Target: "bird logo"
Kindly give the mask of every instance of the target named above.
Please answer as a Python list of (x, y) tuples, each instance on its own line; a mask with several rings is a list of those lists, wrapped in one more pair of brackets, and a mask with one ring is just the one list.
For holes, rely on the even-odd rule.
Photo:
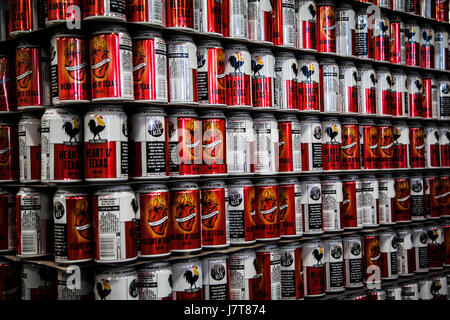
[(336, 124), (332, 124), (332, 125), (328, 127), (325, 129), (326, 133), (330, 138), (331, 139), (330, 143), (334, 144), (339, 143), (336, 141), (336, 137), (337, 137), (339, 133), (339, 129)]
[(279, 211), (278, 212), (278, 207), (277, 203), (278, 203), (277, 195), (273, 188), (266, 188), (259, 194), (260, 196), (260, 209), (261, 215), (265, 221), (270, 222), (268, 223), (273, 223)]
[(192, 289), (198, 289), (197, 285), (196, 283), (199, 278), (199, 267), (194, 265), (192, 265), (189, 269), (184, 272), (183, 276), (186, 280), (186, 281), (190, 286), (189, 290), (192, 291), (194, 290)]
[(206, 63), (206, 60), (203, 54), (199, 51), (197, 51), (197, 68), (199, 69), (203, 67)]
[(62, 127), (62, 128), (64, 132), (69, 138), (69, 143), (72, 142), (72, 139), (76, 140), (73, 142), (77, 143), (77, 136), (80, 132), (80, 124), (78, 119), (74, 117), (70, 120), (65, 121), (63, 126)]
[(210, 272), (211, 277), (215, 280), (218, 281), (220, 281), (225, 278), (226, 272), (225, 267), (221, 264), (215, 264), (215, 265), (211, 267)]
[(147, 131), (149, 134), (151, 136), (156, 138), (157, 137), (161, 137), (164, 132), (164, 124), (160, 120), (152, 118), (149, 122), (147, 127)]
[(233, 207), (237, 207), (240, 206), (243, 200), (241, 195), (238, 191), (234, 190), (229, 190), (229, 198), (228, 196), (229, 205)]
[(297, 62), (294, 62), (291, 66), (291, 68), (293, 72), (294, 76), (293, 79), (295, 80), (297, 78), (298, 74), (298, 66)]
[(315, 73), (314, 66), (312, 63), (309, 63), (309, 64), (302, 66), (300, 70), (302, 73), (305, 78), (306, 76), (306, 82), (311, 81), (311, 76)]
[(412, 183), (411, 188), (412, 190), (417, 193), (421, 192), (423, 188), (422, 183), (420, 180), (416, 180)]
[(105, 123), (102, 116), (100, 115), (96, 115), (94, 116), (95, 120), (93, 119), (89, 120), (88, 125), (89, 129), (93, 135), (93, 140), (96, 140), (96, 137), (98, 137), (98, 140), (101, 140), (100, 133), (101, 132), (105, 129)]
[(382, 34), (386, 34), (389, 28), (389, 21), (386, 19), (381, 19), (380, 24), (380, 28), (382, 32)]
[(341, 246), (337, 245), (336, 245), (331, 248), (330, 254), (335, 260), (336, 258), (336, 260), (341, 258), (342, 254), (342, 250)]
[(157, 195), (151, 199), (146, 207), (147, 218), (147, 222), (152, 231), (158, 235), (163, 236), (166, 232), (169, 221), (168, 210), (168, 205), (166, 197), (162, 195)]
[(316, 15), (316, 5), (317, 4), (313, 3), (308, 6), (308, 12), (309, 12), (311, 17), (310, 20), (315, 19)]
[(433, 37), (432, 32), (431, 30), (423, 30), (422, 33), (422, 38), (425, 42), (426, 40), (427, 45), (429, 44)]
[(129, 290), (128, 290), (131, 297), (136, 298), (138, 295), (138, 288), (136, 279), (133, 279), (130, 284), (129, 286)]
[(352, 74), (353, 80), (354, 80), (353, 85), (356, 85), (358, 81), (358, 74), (355, 70)]
[(440, 280), (438, 279), (434, 279), (430, 287), (430, 292), (433, 297), (439, 296), (439, 292), (442, 287), (442, 284)]
[(101, 300), (106, 300), (106, 297), (111, 294), (111, 287), (108, 280), (106, 279), (101, 279), (101, 282), (97, 282), (96, 287), (97, 293)]
[(321, 265), (322, 263), (321, 261), (323, 257), (324, 253), (323, 247), (320, 245), (312, 251), (312, 254), (314, 258), (315, 258), (317, 262), (316, 265)]
[(439, 237), (439, 230), (437, 228), (433, 228), (433, 229), (427, 231), (428, 240), (429, 239), (430, 239), (432, 244), (437, 244), (437, 240)]
[(219, 200), (216, 194), (212, 191), (202, 191), (201, 195), (202, 207), (201, 205), (202, 214), (201, 221), (202, 219), (202, 224), (205, 228), (210, 229), (214, 228), (219, 217), (220, 213), (220, 207)]
[(395, 85), (395, 81), (394, 79), (391, 75), (387, 75), (386, 77), (386, 81), (390, 88), (391, 86), (391, 88)]
[(261, 76), (260, 73), (261, 69), (264, 67), (264, 63), (261, 57), (260, 56), (256, 56), (254, 61), (253, 59), (251, 62), (251, 68), (253, 72), (253, 76)]
[(442, 84), (441, 87), (441, 92), (444, 94), (448, 94), (450, 91), (450, 85), (446, 82)]
[(84, 239), (88, 240), (92, 240), (92, 226), (91, 222), (92, 218), (91, 213), (89, 206), (89, 202), (85, 199), (81, 199), (77, 204), (74, 210), (75, 218), (75, 228), (80, 236)]
[(238, 73), (242, 73), (240, 69), (243, 66), (244, 62), (244, 57), (242, 53), (240, 52), (236, 52), (235, 55), (231, 55), (228, 60), (228, 61), (230, 64), (234, 69), (234, 73), (236, 74)]
[(391, 245), (392, 249), (395, 249), (396, 251), (397, 247), (397, 238), (394, 236), (391, 241)]
[(315, 139), (320, 140), (321, 140), (321, 126), (319, 125), (317, 126), (313, 129), (313, 135)]
[(319, 187), (315, 186), (313, 186), (310, 191), (310, 197), (312, 200), (317, 201), (320, 199), (321, 195), (321, 191)]
[(377, 80), (375, 74), (376, 73), (371, 73), (370, 75), (370, 79), (373, 87), (374, 86), (375, 86), (377, 82)]
[(394, 133), (394, 142), (395, 144), (399, 144), (398, 140), (401, 136), (401, 130), (399, 128), (395, 127), (393, 130), (395, 131), (393, 131)]
[(89, 57), (85, 49), (84, 41), (77, 43), (71, 43), (64, 51), (64, 66), (67, 72), (71, 78), (80, 81), (84, 81), (86, 77), (87, 71), (88, 61)]
[(91, 66), (94, 75), (97, 79), (101, 79), (105, 78), (106, 73), (109, 67), (111, 60), (109, 56), (109, 46), (107, 43), (106, 39), (100, 36), (101, 37), (96, 37), (92, 40), (91, 45)]
[(192, 196), (186, 193), (182, 193), (177, 196), (175, 200), (175, 207), (174, 205), (175, 213), (175, 219), (179, 227), (183, 230), (187, 232), (191, 231), (196, 220), (197, 213), (196, 210), (197, 206), (195, 205), (194, 200)]
[(65, 212), (65, 210), (64, 206), (60, 201), (56, 201), (54, 205), (54, 217), (59, 220), (60, 219), (64, 216)]
[(421, 91), (422, 89), (422, 81), (421, 79), (417, 79), (415, 82), (416, 87), (418, 91)]
[(391, 156), (392, 154), (393, 147), (394, 143), (394, 138), (392, 126), (385, 129), (387, 130), (383, 130), (382, 134), (379, 138), (381, 139), (380, 144), (381, 151), (387, 156)]
[(284, 252), (281, 256), (281, 265), (284, 267), (290, 267), (293, 263), (294, 260), (292, 255), (288, 252)]
[(434, 135), (436, 139), (436, 143), (440, 142), (439, 141), (440, 135), (439, 136), (439, 131), (435, 130), (437, 131), (434, 131)]
[(360, 255), (361, 251), (361, 247), (360, 243), (356, 242), (354, 242), (350, 248), (350, 251), (352, 255), (356, 256)]
[(33, 72), (32, 67), (32, 61), (31, 52), (25, 48), (18, 51), (16, 57), (16, 66), (17, 82), (20, 88), (24, 89), (28, 88), (28, 86), (31, 80)]
[(415, 29), (416, 28), (412, 27), (410, 28), (406, 28), (405, 32), (405, 36), (406, 36), (408, 42), (412, 42), (415, 35), (416, 34)]
[(133, 81), (139, 83), (142, 79), (142, 77), (146, 69), (147, 66), (145, 50), (143, 43), (144, 42), (138, 41), (133, 45), (133, 70), (132, 68), (133, 74)]

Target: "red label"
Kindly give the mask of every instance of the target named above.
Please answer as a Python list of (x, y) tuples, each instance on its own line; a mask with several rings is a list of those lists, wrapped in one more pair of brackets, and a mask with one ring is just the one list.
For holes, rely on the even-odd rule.
[(18, 156), (17, 127), (0, 126), (0, 180), (19, 180), (19, 171), (18, 164), (19, 166)]
[(292, 127), (290, 122), (278, 122), (279, 134), (279, 167), (278, 172), (293, 172), (293, 166), (292, 133)]
[[(81, 144), (76, 144), (72, 145), (60, 144), (54, 144), (54, 180), (67, 180), (82, 179), (82, 171), (81, 164), (82, 166)], [(89, 167), (91, 169), (95, 167)]]
[(43, 99), (41, 90), (43, 85), (42, 81), (43, 81), (40, 68), (40, 61), (41, 57), (39, 48), (18, 48), (16, 51), (16, 83), (17, 105), (18, 107), (33, 106), (43, 106)]
[(13, 111), (16, 109), (15, 106), (16, 95), (14, 91), (15, 85), (14, 78), (12, 74), (8, 59), (5, 57), (0, 57), (0, 111)]
[(443, 266), (443, 248), (442, 244), (428, 244), (429, 265), (430, 268), (439, 268)]
[(328, 6), (324, 5), (318, 7), (318, 28), (317, 32), (318, 46), (318, 52), (329, 52), (336, 53), (336, 17), (334, 4), (333, 6)]
[(169, 208), (170, 204), (169, 197), (169, 193), (165, 192), (154, 192), (156, 193), (143, 194), (139, 194), (140, 200), (140, 248), (141, 255), (146, 256), (165, 254), (170, 252), (168, 247), (169, 233), (169, 224), (170, 220), (169, 215)]
[(222, 32), (222, 1), (213, 0), (209, 0), (207, 1), (208, 11), (208, 32), (221, 34)]
[(395, 221), (405, 222), (407, 221), (411, 221), (411, 188), (409, 179), (396, 179), (394, 185), (395, 193), (393, 210)]
[(74, 10), (68, 10), (70, 6), (77, 6), (81, 8), (82, 4), (82, 0), (47, 0), (47, 16), (49, 21), (58, 20), (75, 20), (75, 14)]
[(353, 170), (357, 169), (361, 169), (361, 157), (359, 134), (359, 125), (342, 125), (342, 134), (341, 132), (342, 140), (342, 148), (341, 146), (342, 154), (342, 169), (346, 170), (350, 169)]
[(394, 143), (393, 127), (388, 126), (379, 126), (378, 129), (378, 167), (382, 169), (393, 168)]
[(394, 168), (408, 168), (408, 157), (406, 156), (408, 151), (408, 146), (403, 144), (395, 144), (394, 147), (394, 155), (393, 160)]
[(282, 7), (283, 1), (281, 0), (275, 0), (273, 6), (273, 44), (277, 46), (282, 45), (284, 44), (283, 23), (283, 5)]
[(436, 20), (441, 21), (448, 22), (449, 20), (449, 4), (448, 0), (437, 0), (436, 3)]
[(272, 78), (268, 77), (255, 77), (255, 75), (252, 79), (252, 97), (253, 107), (273, 107), (272, 103), (273, 97), (272, 82)]
[(450, 166), (450, 145), (440, 145), (441, 161), (441, 165), (442, 167), (446, 167)]
[(9, 6), (10, 14), (9, 12), (10, 22), (10, 32), (19, 31), (33, 31), (33, 10), (32, 12), (33, 4), (34, 0), (9, 0)]
[(130, 145), (130, 156), (131, 156), (133, 160), (132, 161), (133, 165), (130, 166), (130, 176), (133, 177), (142, 177), (142, 149), (141, 147), (142, 143), (140, 142), (132, 142)]
[(238, 105), (251, 106), (251, 86), (250, 75), (241, 74), (243, 75), (226, 75), (226, 101), (227, 105), (231, 106)]
[(364, 279), (366, 282), (371, 275), (372, 275), (372, 271), (368, 271), (368, 268), (373, 265), (381, 268), (380, 254), (381, 255), (379, 243), (379, 236), (369, 236), (364, 238), (363, 247), (363, 255), (364, 265), (363, 267)]
[(286, 80), (286, 93), (285, 91), (286, 97), (286, 108), (288, 109), (292, 109), (297, 108), (298, 104), (298, 85), (296, 81), (290, 80)]
[(126, 251), (126, 259), (130, 259), (136, 257), (137, 255), (137, 237), (136, 222), (134, 219), (133, 221), (129, 221), (125, 222)]
[(365, 92), (365, 106), (366, 108), (365, 113), (370, 114), (376, 114), (376, 90), (374, 89), (367, 89), (366, 87)]
[(314, 110), (319, 111), (319, 84), (315, 82), (311, 83), (309, 82), (302, 82), (298, 84), (299, 106), (299, 110)]
[(432, 79), (423, 79), (422, 83), (423, 87), (422, 106), (422, 110), (421, 115), (425, 118), (432, 118), (432, 105), (433, 101), (432, 90)]
[(401, 48), (403, 45), (401, 37), (401, 24), (398, 22), (392, 22), (390, 25), (390, 63), (395, 64), (400, 64), (401, 62)]
[(409, 132), (410, 144), (410, 168), (423, 168), (425, 165), (425, 158), (424, 151), (425, 147), (424, 142), (424, 132), (423, 128), (410, 128)]
[(306, 295), (311, 296), (324, 294), (325, 292), (325, 267), (324, 265), (320, 267), (307, 266), (306, 269), (306, 274), (304, 274), (304, 277), (306, 277), (307, 286), (306, 289)]
[(341, 168), (341, 144), (324, 144), (326, 143), (322, 144), (322, 158), (323, 170), (340, 170)]
[(433, 69), (435, 64), (434, 59), (434, 46), (428, 45), (430, 46), (421, 46), (420, 49), (420, 64), (421, 68)]
[(133, 72), (134, 94), (135, 100), (156, 100), (155, 63), (155, 54), (154, 39), (135, 39), (133, 42)]
[(377, 36), (373, 38), (374, 44), (374, 57), (373, 57), (375, 61), (389, 61), (389, 37), (384, 36), (384, 37)]
[(117, 142), (113, 141), (112, 142), (96, 143), (85, 142), (85, 178), (95, 179), (108, 178), (117, 178), (117, 160), (116, 154)]
[(358, 113), (358, 88), (356, 87), (350, 86), (346, 89), (348, 89), (348, 99), (349, 99), (347, 107), (348, 108), (348, 112), (353, 113)]
[(343, 181), (343, 201), (341, 205), (341, 210), (343, 217), (343, 228), (354, 228), (358, 227), (357, 215), (356, 182), (349, 182)]
[(92, 241), (93, 233), (92, 220), (93, 222), (91, 203), (90, 199), (85, 197), (71, 197), (66, 197), (67, 231), (67, 255), (68, 261), (72, 261), (90, 259), (93, 255), (93, 243)]
[(116, 32), (111, 34), (101, 34), (92, 37), (90, 41), (91, 68), (92, 90), (92, 99), (105, 98), (114, 98), (122, 96), (121, 70), (122, 68), (120, 59), (119, 36)]
[(430, 163), (431, 167), (440, 167), (440, 148), (439, 144), (433, 144), (429, 146), (429, 155)]
[(227, 173), (226, 156), (226, 119), (205, 119), (202, 121), (203, 139), (203, 158), (202, 173), (205, 174), (214, 174)]
[(393, 97), (392, 92), (389, 90), (383, 90), (382, 92), (381, 111), (382, 115), (392, 115)]
[(187, 190), (185, 191), (176, 191), (171, 193), (170, 220), (174, 222), (171, 223), (170, 238), (169, 242), (171, 250), (182, 250), (186, 251), (198, 249), (202, 247), (201, 230), (202, 230), (201, 221), (200, 198), (200, 190)]
[(260, 187), (255, 187), (256, 201), (256, 213), (255, 217), (256, 225), (256, 239), (265, 239), (278, 238), (280, 235), (279, 204), (278, 193), (277, 186), (264, 186)]
[(417, 43), (406, 43), (405, 46), (405, 61), (407, 66), (419, 66), (420, 48), (419, 44)]
[(443, 231), (444, 243), (443, 242), (444, 249), (443, 247), (444, 263), (446, 265), (450, 265), (450, 225), (447, 224), (443, 226)]
[(206, 101), (210, 104), (226, 104), (225, 91), (225, 80), (223, 77), (225, 70), (225, 53), (223, 48), (208, 48), (207, 53), (207, 57), (208, 69), (206, 73), (198, 72), (197, 71), (198, 92), (198, 97), (199, 101)]
[(202, 152), (201, 127), (197, 118), (179, 118), (177, 119), (179, 134), (179, 161), (180, 159), (179, 168), (179, 175), (195, 175), (200, 174), (202, 159)]
[(402, 117), (403, 116), (407, 116), (407, 114), (403, 114), (403, 106), (404, 102), (403, 99), (404, 95), (403, 92), (395, 92), (393, 93), (394, 97), (393, 100), (393, 104), (395, 107), (395, 109), (393, 109), (393, 116), (398, 116)]
[(363, 144), (361, 147), (363, 150), (363, 160), (365, 169), (376, 169), (378, 164), (377, 162), (378, 148), (378, 131), (376, 126), (363, 126)]
[(440, 217), (441, 213), (441, 206), (440, 197), (438, 197), (442, 194), (441, 191), (441, 186), (440, 179), (436, 177), (432, 177), (430, 178), (429, 179), (429, 187), (430, 191), (429, 198), (429, 212), (428, 217), (435, 218), (436, 218)]
[(295, 191), (295, 185), (282, 185), (278, 187), (279, 197), (279, 205), (280, 227), (280, 231), (281, 235), (296, 235), (296, 214)]
[(167, 8), (166, 9), (167, 14), (166, 25), (168, 27), (193, 28), (194, 26), (194, 18), (193, 11), (194, 11), (193, 7), (194, 1), (190, 0), (168, 0), (166, 3)]
[(256, 215), (255, 191), (254, 187), (244, 187), (244, 218), (245, 228), (244, 232), (245, 236), (245, 242), (254, 241), (256, 238), (256, 228), (255, 213)]
[(85, 0), (83, 4), (83, 11), (84, 17), (95, 16), (101, 16), (105, 15), (105, 1), (96, 1), (88, 0), (90, 1)]
[(9, 226), (8, 219), (8, 196), (0, 196), (0, 213), (1, 211), (0, 218), (0, 250), (8, 250), (8, 234), (9, 234), (8, 230)]
[(203, 294), (203, 288), (199, 288), (199, 289), (193, 292), (183, 292), (185, 291), (178, 292), (176, 291), (172, 294), (174, 294), (174, 300), (202, 300), (204, 299)]
[(262, 253), (258, 252), (256, 255), (255, 267), (256, 271), (255, 288), (255, 297), (254, 295), (255, 300), (271, 300), (272, 286), (272, 275), (271, 268), (270, 253)]
[(316, 44), (316, 23), (314, 23), (307, 21), (302, 21), (303, 27), (304, 32), (302, 36), (302, 48), (305, 49), (309, 49), (316, 50), (317, 45)]
[(31, 180), (40, 180), (41, 178), (41, 147), (39, 146), (30, 146), (30, 155), (31, 175)]
[(227, 244), (226, 227), (227, 227), (226, 214), (226, 208), (225, 189), (221, 188), (215, 189), (202, 189), (201, 194), (201, 206), (202, 214), (201, 212), (202, 228), (202, 244), (205, 246), (223, 246)]

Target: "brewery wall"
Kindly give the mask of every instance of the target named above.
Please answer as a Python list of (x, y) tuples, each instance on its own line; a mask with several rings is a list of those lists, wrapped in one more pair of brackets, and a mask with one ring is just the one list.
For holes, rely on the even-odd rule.
[[(292, 300), (333, 299), (356, 300), (446, 300), (450, 293), (450, 102), (449, 1), (419, 0), (370, 1), (290, 0), (99, 0), (11, 0), (0, 6), (0, 300)], [(71, 285), (74, 272), (81, 275), (79, 287)]]

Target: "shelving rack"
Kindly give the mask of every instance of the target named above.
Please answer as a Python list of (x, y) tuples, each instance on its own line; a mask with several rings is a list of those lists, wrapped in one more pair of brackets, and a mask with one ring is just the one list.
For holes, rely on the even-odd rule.
[[(374, 68), (383, 67), (388, 67), (392, 69), (401, 69), (407, 72), (415, 72), (450, 77), (450, 70), (424, 69), (419, 67), (402, 65), (351, 56), (326, 53), (254, 42), (244, 39), (232, 39), (204, 33), (198, 33), (192, 30), (168, 29), (158, 26), (147, 26), (128, 23), (101, 21), (81, 21), (82, 30), (88, 30), (95, 25), (106, 25), (111, 23), (127, 27), (131, 34), (136, 29), (144, 29), (160, 31), (165, 39), (175, 35), (185, 35), (192, 36), (195, 42), (203, 40), (219, 40), (223, 45), (232, 44), (247, 45), (250, 50), (254, 48), (270, 48), (274, 53), (283, 51), (293, 53), (298, 56), (303, 55), (311, 55), (318, 59), (332, 58), (338, 62), (343, 61), (351, 61), (357, 64), (371, 64)], [(337, 114), (301, 111), (296, 109), (248, 108), (211, 106), (207, 105), (165, 104), (154, 104), (168, 109), (180, 107), (188, 107), (199, 111), (213, 108), (228, 111), (270, 112), (276, 114), (295, 114), (301, 116), (314, 115), (320, 117), (335, 116), (339, 118), (360, 118), (383, 119), (397, 121), (418, 121), (425, 124), (430, 122), (441, 123), (450, 123), (450, 120), (384, 116), (355, 114)], [(248, 248), (257, 248), (269, 243), (284, 243), (298, 240), (302, 241), (317, 239), (323, 239), (334, 236), (344, 236), (353, 234), (380, 231), (395, 227), (414, 227), (424, 222), (422, 221), (414, 221), (410, 223), (397, 224), (393, 226), (381, 226), (374, 228), (365, 228), (361, 230), (347, 231), (317, 235), (305, 235), (297, 239), (283, 239), (278, 241), (264, 242), (259, 242), (249, 246), (232, 246), (223, 250), (202, 250), (199, 254), (185, 255), (173, 255), (163, 260), (172, 261), (194, 257), (201, 257), (216, 253), (229, 253)], [(133, 185), (158, 182), (167, 183), (183, 181), (199, 181), (211, 179), (211, 176), (202, 176), (197, 178), (181, 177), (173, 177), (162, 179), (151, 179), (122, 181), (103, 183), (93, 183), (87, 182), (71, 184), (55, 184), (51, 185), (40, 183), (25, 184), (16, 182), (1, 182), (0, 186), (15, 188), (30, 186), (38, 188), (55, 188), (59, 186), (93, 188), (103, 185), (109, 185), (126, 184)], [(278, 174), (274, 177), (292, 177), (342, 175), (354, 174), (407, 173), (449, 172), (450, 168), (416, 169), (357, 170), (307, 172), (292, 174)], [(11, 53), (20, 41), (27, 40), (43, 43), (48, 43), (53, 32), (62, 26), (52, 26), (22, 35), (12, 39), (0, 42), (0, 53)], [(413, 14), (380, 8), (380, 12), (389, 16), (399, 16), (405, 21), (415, 20), (420, 24), (429, 24), (434, 27), (445, 27), (450, 33), (450, 23), (438, 21)], [(88, 106), (92, 105), (111, 104), (122, 105), (127, 112), (145, 104), (129, 101), (116, 102), (69, 105), (63, 105), (64, 109), (73, 107), (75, 111), (86, 111)], [(21, 259), (10, 253), (0, 254), (0, 258), (3, 257), (12, 261), (26, 261), (44, 265), (66, 271), (66, 266), (57, 264), (48, 257), (39, 259)], [(396, 280), (382, 282), (382, 286), (399, 284), (407, 281), (416, 280), (426, 276), (432, 276), (450, 271), (450, 266), (442, 270), (432, 271), (427, 274), (419, 274), (409, 277), (400, 277)], [(30, 113), (41, 114), (44, 109), (40, 108), (33, 110), (6, 112), (0, 112), (0, 119), (17, 121), (23, 113)], [(351, 289), (337, 294), (328, 294), (318, 299), (325, 300), (338, 298), (350, 294), (367, 292), (366, 287), (358, 289)], [(367, 8), (373, 4), (354, 0), (342, 0), (338, 2), (350, 3), (356, 12), (360, 8)], [(267, 177), (267, 175), (230, 175), (219, 179), (226, 180), (238, 178), (252, 178)], [(136, 266), (159, 260), (157, 259), (143, 259), (139, 259), (125, 265)], [(92, 262), (81, 265), (87, 267), (100, 265)], [(125, 264), (109, 264), (113, 266), (122, 266)], [(339, 5), (336, 0), (335, 5)]]

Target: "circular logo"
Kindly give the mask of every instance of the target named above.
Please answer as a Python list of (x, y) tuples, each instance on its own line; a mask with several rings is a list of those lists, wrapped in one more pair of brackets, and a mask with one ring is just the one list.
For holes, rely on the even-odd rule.
[(320, 188), (315, 186), (316, 187), (312, 187), (310, 191), (310, 198), (315, 201), (319, 200), (321, 195), (321, 193)]
[(293, 262), (293, 258), (291, 254), (287, 252), (282, 255), (281, 256), (281, 264), (283, 267), (287, 267), (291, 266)]
[(412, 190), (417, 193), (422, 191), (423, 187), (422, 188), (422, 183), (418, 180), (414, 181), (411, 187)]
[(321, 126), (319, 125), (320, 126), (316, 126), (313, 131), (313, 134), (314, 138), (317, 138), (315, 139), (320, 140), (321, 138)]
[(397, 249), (397, 238), (394, 236), (391, 241), (391, 246), (393, 249)]
[(425, 244), (427, 244), (428, 238), (426, 233), (421, 233), (419, 239), (420, 243)]
[(236, 191), (230, 191), (229, 198), (229, 205), (235, 207), (239, 206), (242, 202), (243, 201), (242, 197), (240, 193)]
[(358, 242), (354, 242), (356, 243), (353, 243), (350, 249), (350, 252), (355, 256), (359, 255), (361, 252), (361, 246)]
[(56, 219), (60, 219), (64, 216), (65, 212), (64, 206), (61, 202), (57, 201), (54, 206), (54, 216)]
[(342, 250), (341, 246), (337, 245), (331, 248), (331, 255), (334, 259), (338, 259), (341, 258), (342, 254)]
[(137, 283), (135, 279), (134, 278), (130, 284), (129, 289), (129, 294), (134, 298), (136, 298), (138, 296), (138, 292)]
[(164, 127), (162, 122), (156, 119), (155, 120), (151, 120), (148, 126), (148, 132), (151, 136), (155, 137), (159, 137), (163, 134), (164, 130)]
[(213, 266), (210, 271), (211, 276), (214, 280), (219, 281), (223, 279), (224, 279), (226, 273), (225, 268), (224, 266), (220, 264), (217, 264)]

